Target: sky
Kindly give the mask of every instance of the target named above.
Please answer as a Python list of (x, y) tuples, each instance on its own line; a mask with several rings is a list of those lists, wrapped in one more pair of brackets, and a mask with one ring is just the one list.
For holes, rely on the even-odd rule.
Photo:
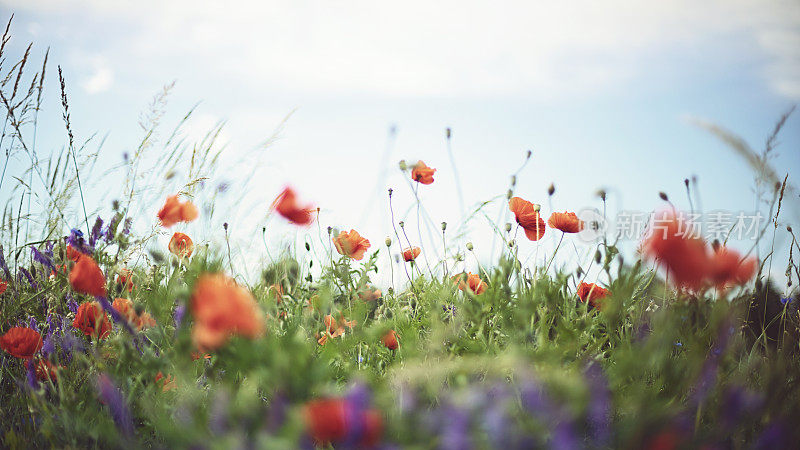
[[(61, 65), (67, 82), (73, 129), (79, 142), (95, 133), (106, 136), (98, 167), (114, 167), (143, 137), (138, 118), (163, 86), (175, 81), (162, 122), (168, 130), (199, 102), (183, 134), (191, 142), (221, 121), (226, 122), (217, 142), (224, 147), (217, 172), (209, 183), (238, 183), (245, 195), (218, 196), (217, 217), (229, 223), (237, 252), (249, 260), (262, 253), (261, 228), (269, 225), (268, 245), (273, 247), (295, 234), (326, 246), (317, 228), (298, 230), (265, 215), (272, 200), (285, 185), (295, 186), (301, 197), (322, 208), (320, 228), (357, 229), (379, 249), (391, 231), (386, 189), (392, 187), (395, 214), (406, 221), (412, 244), (419, 241), (413, 191), (398, 168), (398, 160), (423, 161), (437, 169), (435, 184), (418, 188), (424, 210), (436, 225), (445, 220), (453, 230), (466, 211), (487, 200), (500, 197), (468, 225), (478, 260), (489, 262), (493, 246), (490, 219), (500, 227), (509, 219), (504, 200), (511, 174), (518, 172), (529, 149), (532, 157), (518, 174), (515, 194), (542, 205), (544, 212), (603, 208), (596, 191), (608, 191), (608, 216), (624, 211), (648, 212), (665, 206), (657, 194), (663, 191), (678, 208), (689, 209), (683, 179), (696, 177), (695, 201), (706, 211), (754, 212), (754, 172), (743, 158), (695, 122), (705, 119), (737, 134), (759, 152), (778, 118), (800, 100), (800, 4), (796, 1), (605, 1), (542, 2), (410, 1), (395, 3), (367, 1), (216, 1), (0, 0), (3, 21), (14, 13), (10, 54), (22, 55), (29, 41), (38, 61), (49, 46), (51, 64)], [(61, 148), (65, 141), (56, 73), (52, 65), (48, 71), (47, 116), (41, 119), (37, 144), (43, 155)], [(800, 112), (788, 119), (771, 163), (777, 174), (796, 186), (800, 165)], [(533, 242), (518, 240), (520, 251), (543, 261), (558, 241), (558, 233), (549, 233), (540, 253)], [(120, 185), (104, 178), (88, 198), (108, 204)], [(787, 198), (781, 226), (800, 220), (797, 190)], [(197, 223), (185, 230), (219, 245), (220, 229)], [(595, 247), (574, 239), (569, 245), (579, 265), (590, 259)], [(778, 275), (785, 269), (789, 235), (781, 230), (774, 238), (780, 252)], [(434, 260), (441, 243), (422, 229), (423, 246)], [(11, 161), (11, 172), (29, 163), (21, 156)], [(164, 184), (178, 187), (187, 177), (181, 173)], [(450, 127), (452, 161), (444, 133)], [(553, 198), (546, 196), (551, 182), (557, 187)], [(746, 238), (734, 246), (748, 250)]]

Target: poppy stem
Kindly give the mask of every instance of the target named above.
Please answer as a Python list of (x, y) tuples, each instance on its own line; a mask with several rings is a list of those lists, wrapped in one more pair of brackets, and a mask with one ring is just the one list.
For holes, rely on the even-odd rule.
[(552, 254), (550, 259), (546, 267), (545, 272), (546, 274), (549, 270), (549, 268), (555, 257), (558, 250), (559, 249), (564, 237), (565, 233), (563, 231), (560, 239), (555, 249), (553, 254)]

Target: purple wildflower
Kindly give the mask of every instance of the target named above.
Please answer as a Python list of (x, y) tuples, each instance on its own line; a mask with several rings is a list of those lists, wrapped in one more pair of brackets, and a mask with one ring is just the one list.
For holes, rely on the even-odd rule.
[(26, 373), (27, 385), (32, 389), (38, 389), (39, 385), (36, 376), (36, 370), (35, 365), (32, 360), (28, 360), (26, 365), (27, 369)]
[(36, 320), (35, 317), (31, 316), (28, 321), (28, 327), (38, 332), (39, 332), (38, 325)]
[(46, 358), (48, 358), (54, 353), (56, 349), (55, 344), (55, 340), (52, 332), (48, 333), (43, 342), (43, 347), (42, 345), (41, 351), (42, 355)]
[(89, 247), (94, 249), (95, 244), (102, 234), (102, 228), (103, 222), (102, 218), (98, 216), (91, 231), (91, 235), (89, 237)]
[(92, 253), (92, 248), (89, 247), (86, 242), (82, 232), (77, 229), (72, 229), (69, 236), (67, 238), (67, 244), (74, 248), (76, 250), (84, 254), (91, 255)]
[(129, 217), (125, 219), (123, 229), (123, 234), (127, 235), (131, 232), (130, 231), (132, 224), (132, 218)]
[(112, 218), (107, 225), (103, 235), (106, 242), (107, 243), (111, 242), (114, 238), (116, 234), (116, 231), (122, 217), (121, 213), (116, 213)]
[(174, 323), (176, 330), (179, 329), (183, 321), (186, 311), (186, 307), (184, 304), (180, 304), (175, 308), (174, 315)]
[(30, 272), (23, 267), (19, 267), (20, 274), (24, 276), (27, 280), (30, 285), (34, 290), (38, 290), (37, 284), (34, 280)]
[(0, 267), (3, 271), (7, 280), (11, 280), (12, 276), (10, 271), (6, 263), (4, 256), (3, 248), (1, 244), (0, 247)]
[(31, 249), (33, 256), (34, 261), (38, 262), (43, 265), (47, 267), (52, 271), (56, 271), (56, 269), (49, 257), (42, 253), (35, 247), (31, 245)]
[(467, 412), (452, 405), (448, 405), (440, 410), (443, 426), (440, 432), (439, 448), (444, 449), (469, 449), (474, 447), (470, 438), (470, 418)]
[(585, 373), (586, 379), (589, 387), (590, 397), (588, 406), (587, 417), (592, 437), (599, 446), (604, 446), (608, 441), (611, 435), (611, 414), (612, 410), (611, 401), (611, 393), (609, 389), (607, 380), (601, 367), (596, 364), (592, 364), (587, 369)]
[(113, 383), (107, 374), (100, 374), (97, 380), (97, 387), (100, 398), (107, 407), (118, 429), (124, 436), (129, 437), (133, 435), (134, 427), (131, 415), (121, 392)]

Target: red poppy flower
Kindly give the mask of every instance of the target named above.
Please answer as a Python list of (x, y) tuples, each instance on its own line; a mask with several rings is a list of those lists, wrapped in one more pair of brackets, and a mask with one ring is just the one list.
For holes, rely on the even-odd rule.
[(358, 448), (368, 448), (377, 445), (382, 433), (383, 426), (381, 416), (377, 411), (370, 409), (365, 410), (359, 405), (352, 405), (344, 399), (321, 399), (306, 403), (304, 410), (304, 419), (309, 433), (316, 443), (321, 446), (343, 442), (347, 437), (356, 440)]
[(37, 352), (41, 349), (43, 342), (41, 335), (37, 331), (30, 328), (22, 327), (15, 327), (7, 331), (4, 335), (0, 336), (0, 347), (8, 353), (15, 357), (25, 359), (31, 358)]
[(338, 253), (356, 260), (361, 260), (363, 257), (367, 249), (371, 246), (369, 240), (363, 237), (357, 232), (351, 229), (350, 232), (343, 231), (337, 236), (333, 238), (334, 245)]
[(69, 277), (70, 284), (76, 292), (98, 296), (106, 296), (105, 278), (101, 270), (92, 257), (85, 255), (79, 259), (70, 272)]
[(177, 386), (174, 378), (170, 373), (165, 377), (161, 371), (159, 371), (156, 376), (155, 379), (156, 384), (162, 384), (162, 392), (166, 392), (170, 390), (177, 389)]
[(381, 298), (382, 294), (381, 290), (373, 287), (367, 287), (358, 293), (359, 298), (363, 301), (367, 302), (374, 301)]
[(141, 314), (137, 314), (136, 310), (131, 300), (124, 298), (116, 298), (112, 304), (113, 309), (117, 311), (134, 327), (139, 330), (152, 327), (157, 324), (150, 314), (143, 312)]
[(190, 237), (183, 233), (177, 232), (173, 234), (168, 246), (169, 251), (180, 258), (188, 258), (192, 255), (193, 249), (193, 243)]
[(428, 185), (432, 184), (434, 180), (433, 176), (437, 169), (432, 168), (427, 166), (423, 161), (419, 160), (412, 170), (411, 175), (412, 180), (418, 182), (422, 184)]
[(692, 229), (685, 218), (670, 211), (666, 211), (656, 215), (648, 236), (642, 243), (642, 251), (646, 257), (657, 260), (663, 263), (669, 276), (677, 286), (691, 290), (701, 290), (708, 282), (708, 275), (711, 264), (707, 244), (701, 239), (692, 235)]
[(76, 262), (77, 262), (79, 258), (84, 254), (70, 245), (67, 245), (66, 250), (66, 258), (71, 261)]
[(509, 209), (514, 213), (516, 222), (523, 228), (526, 236), (529, 240), (536, 241), (542, 238), (545, 232), (545, 223), (534, 204), (519, 197), (512, 197), (509, 202)]
[(598, 301), (608, 295), (608, 290), (593, 283), (589, 283), (581, 282), (578, 287), (577, 291), (577, 295), (582, 302), (588, 302), (591, 307), (600, 309), (601, 303)]
[(344, 335), (346, 326), (351, 329), (356, 325), (356, 320), (346, 320), (341, 314), (338, 323), (333, 316), (329, 314), (324, 317), (323, 319), (326, 329), (322, 336), (318, 338), (318, 343), (323, 346), (329, 338), (335, 338)]
[(416, 259), (420, 254), (422, 250), (418, 247), (413, 247), (411, 248), (407, 248), (403, 250), (403, 257), (406, 262), (412, 261)]
[(170, 227), (179, 222), (189, 222), (194, 220), (200, 215), (197, 208), (190, 200), (182, 203), (178, 200), (178, 195), (173, 195), (168, 197), (165, 203), (157, 215), (163, 227)]
[(133, 274), (130, 270), (126, 268), (121, 268), (117, 274), (116, 283), (122, 286), (128, 290), (128, 292), (132, 292), (134, 287), (132, 279), (133, 278)]
[(294, 190), (287, 186), (276, 199), (273, 203), (275, 210), (282, 216), (294, 224), (303, 225), (309, 225), (313, 220), (312, 214), (314, 210), (313, 205), (307, 205), (303, 207), (298, 206), (297, 201), (297, 196)]
[(459, 289), (463, 291), (469, 288), (470, 291), (477, 295), (482, 294), (489, 286), (481, 279), (479, 275), (471, 273), (466, 273), (466, 283), (464, 279), (465, 273), (455, 275), (452, 277), (458, 284)]
[(198, 348), (205, 351), (215, 349), (221, 346), (233, 335), (240, 335), (253, 339), (263, 336), (265, 330), (264, 317), (255, 300), (248, 290), (236, 284), (234, 280), (221, 273), (207, 273), (200, 276), (196, 282), (190, 301), (190, 306), (194, 322), (192, 333), (192, 340)]
[[(35, 371), (36, 379), (41, 382), (45, 382), (49, 381), (55, 383), (57, 380), (57, 370), (62, 368), (61, 366), (57, 366), (42, 358), (39, 358), (35, 363)], [(25, 363), (26, 370), (32, 362), (29, 358)]]
[(382, 342), (388, 349), (392, 350), (396, 350), (399, 346), (399, 344), (395, 330), (389, 330), (382, 338)]
[(195, 361), (202, 358), (203, 359), (211, 359), (211, 355), (207, 353), (201, 353), (196, 351), (192, 351), (191, 355), (192, 361)]
[(710, 275), (711, 283), (719, 289), (725, 289), (726, 286), (743, 284), (753, 277), (758, 267), (758, 262), (756, 257), (750, 257), (743, 260), (739, 253), (732, 249), (720, 246), (716, 248), (711, 258), (710, 271)]
[(558, 229), (565, 233), (578, 233), (583, 229), (584, 223), (578, 218), (574, 212), (565, 212), (563, 213), (553, 212), (548, 220), (547, 224), (552, 228)]
[(73, 327), (82, 331), (85, 335), (97, 338), (104, 338), (111, 332), (111, 324), (109, 319), (98, 302), (85, 302), (80, 305), (73, 322)]
[(0, 295), (4, 293), (6, 291), (7, 287), (8, 286), (6, 282), (2, 280), (0, 280)]

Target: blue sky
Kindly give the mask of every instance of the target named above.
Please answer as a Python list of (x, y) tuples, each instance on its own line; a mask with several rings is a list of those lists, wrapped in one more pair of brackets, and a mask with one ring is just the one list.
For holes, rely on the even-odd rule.
[[(753, 211), (753, 173), (744, 161), (689, 119), (704, 118), (735, 132), (759, 151), (778, 117), (800, 99), (800, 3), (788, 1), (569, 2), (569, 7), (542, 2), (405, 2), (393, 5), (376, 2), (263, 2), (143, 1), (134, 3), (85, 0), (71, 2), (0, 0), (4, 19), (15, 12), (11, 53), (20, 54), (31, 40), (38, 58), (49, 45), (51, 63), (62, 65), (68, 82), (74, 128), (79, 140), (97, 132), (109, 135), (99, 161), (102, 168), (116, 163), (139, 142), (138, 117), (161, 86), (176, 80), (164, 121), (169, 129), (196, 101), (201, 103), (185, 134), (192, 140), (220, 120), (228, 121), (220, 140), (227, 143), (215, 182), (235, 180), (255, 158), (262, 164), (247, 193), (247, 201), (223, 205), (239, 248), (247, 254), (270, 201), (286, 183), (324, 209), (323, 225), (358, 229), (378, 247), (389, 232), (384, 189), (394, 187), (398, 210), (405, 211), (413, 198), (396, 168), (397, 161), (422, 159), (438, 170), (435, 184), (421, 188), (424, 205), (435, 221), (459, 222), (458, 195), (444, 140), (444, 128), (453, 129), (452, 147), (468, 205), (503, 194), (529, 148), (534, 155), (518, 179), (516, 194), (549, 208), (545, 189), (555, 182), (554, 209), (559, 211), (601, 206), (595, 194), (600, 187), (609, 190), (609, 209), (649, 211), (660, 206), (658, 191), (666, 192), (677, 206), (688, 209), (682, 179), (696, 175), (705, 210)], [(800, 113), (787, 122), (772, 166), (796, 185), (800, 161)], [(54, 69), (50, 66), (49, 116), (42, 120), (39, 149), (45, 153), (64, 144)], [(488, 258), (490, 231), (485, 219), (473, 222), (471, 237), (481, 258)], [(255, 150), (293, 110), (277, 141), (266, 150)], [(296, 231), (270, 218), (273, 244)], [(800, 215), (795, 194), (783, 219), (797, 225)], [(214, 242), (213, 234), (197, 224), (187, 229)], [(391, 126), (398, 130), (388, 158), (384, 158)], [(532, 253), (533, 243), (520, 241), (521, 250)], [(778, 234), (776, 243), (787, 248), (787, 236)], [(115, 196), (112, 189), (102, 188), (103, 200)], [(587, 255), (592, 247), (576, 244)], [(488, 211), (496, 218), (499, 204)]]

